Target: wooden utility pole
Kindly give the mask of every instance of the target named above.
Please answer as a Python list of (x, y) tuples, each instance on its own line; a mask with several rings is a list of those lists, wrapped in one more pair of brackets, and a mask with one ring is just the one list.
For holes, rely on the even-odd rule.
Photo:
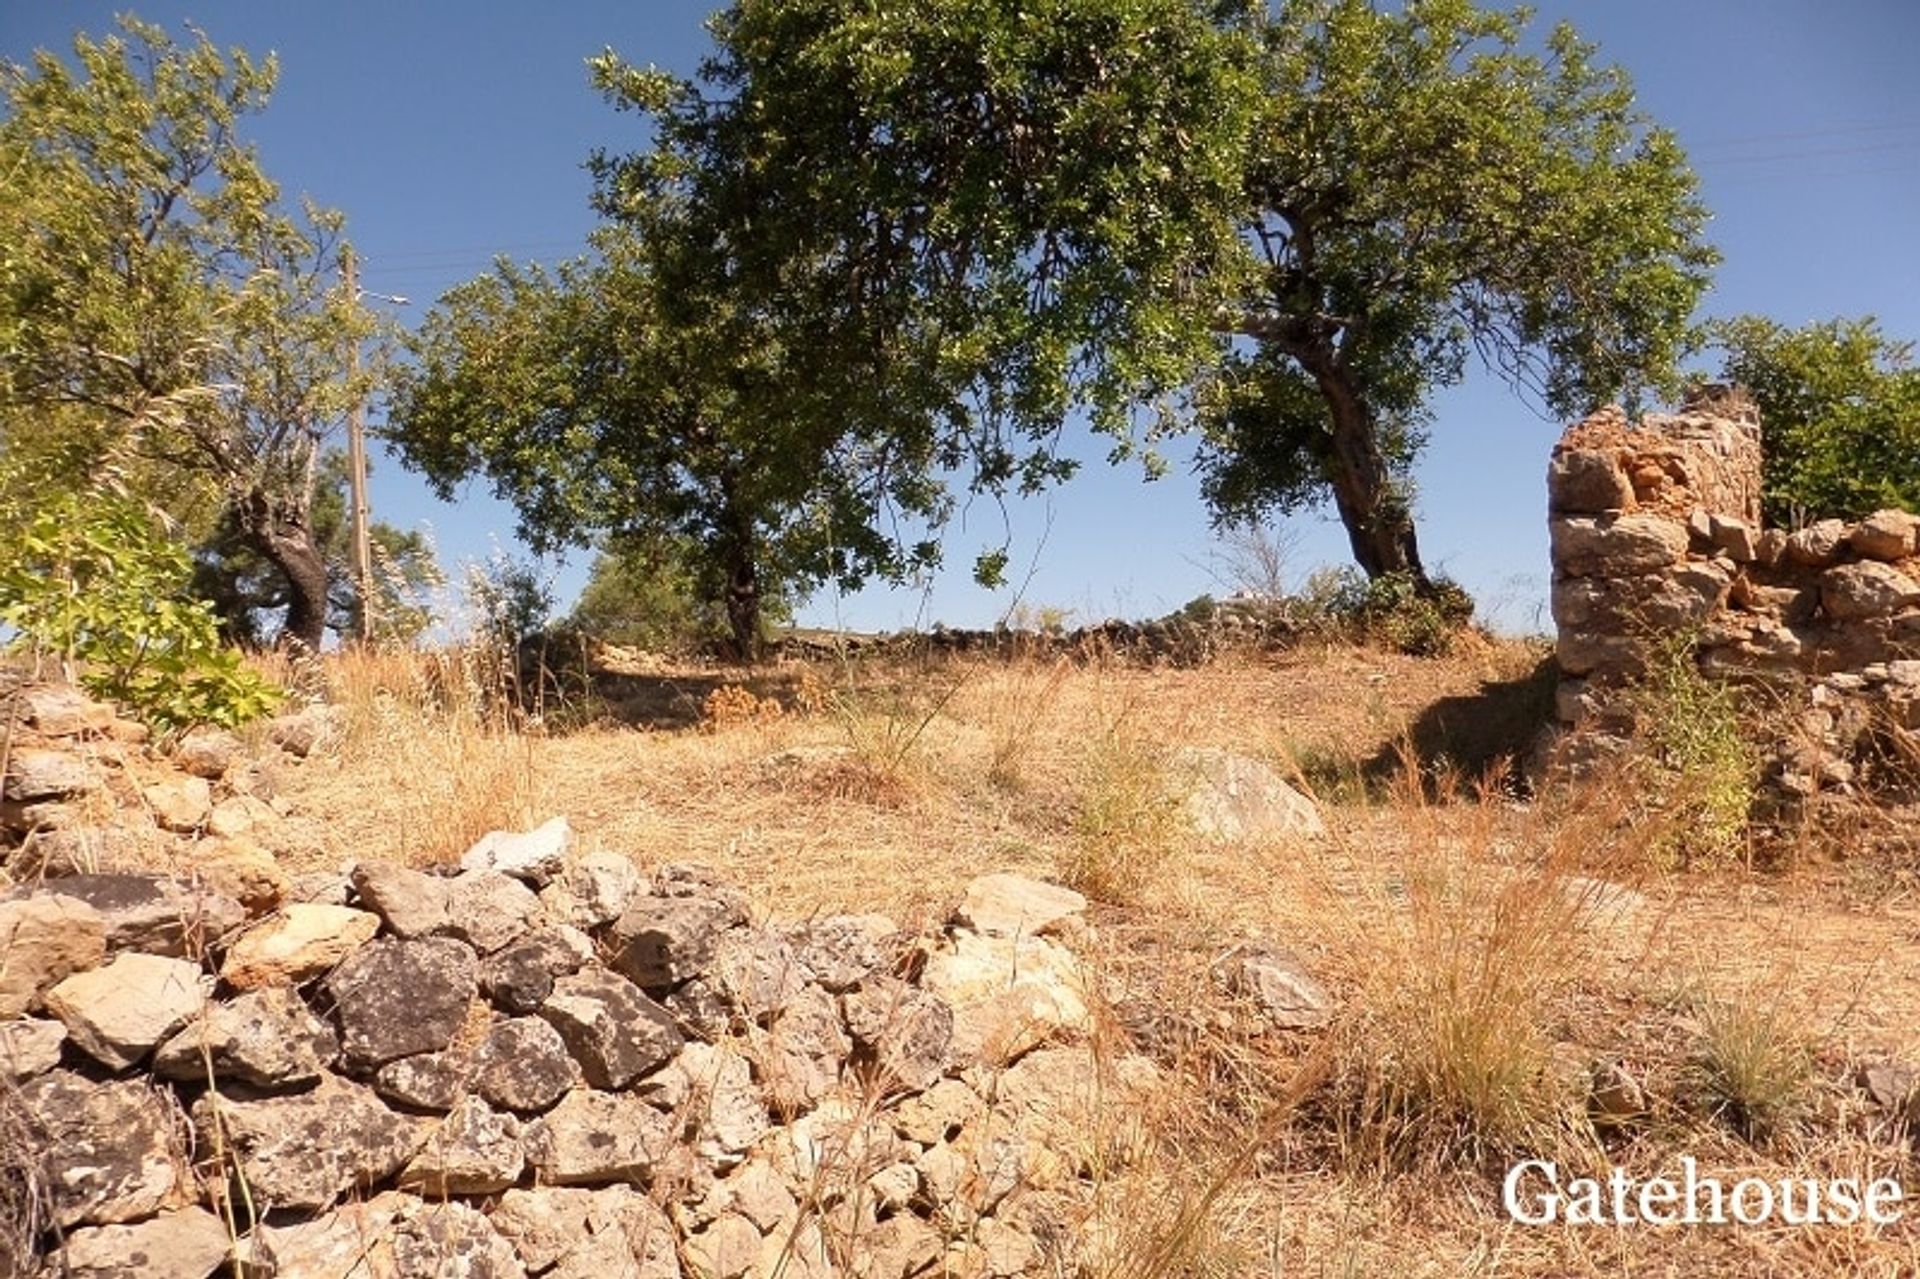
[[(357, 596), (356, 629), (361, 643), (371, 643), (374, 631), (373, 598), (367, 491), (367, 470), (364, 403), (356, 389), (351, 405), (348, 422), (351, 518), (354, 582)], [(357, 305), (360, 296), (355, 259), (350, 252), (343, 256), (342, 270), (346, 289), (351, 300)], [(349, 346), (349, 378), (357, 383), (360, 367), (359, 344), (357, 338)]]

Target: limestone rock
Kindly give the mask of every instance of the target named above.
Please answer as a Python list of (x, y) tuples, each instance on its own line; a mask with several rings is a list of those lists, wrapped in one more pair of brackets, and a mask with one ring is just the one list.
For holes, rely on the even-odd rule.
[(58, 1065), (67, 1034), (64, 1024), (56, 1020), (22, 1019), (0, 1022), (0, 1086), (9, 1081), (14, 1083), (45, 1073)]
[(172, 753), (175, 763), (190, 775), (211, 781), (220, 780), (231, 767), (239, 751), (239, 742), (230, 731), (203, 725), (190, 729), (175, 742)]
[(762, 1245), (762, 1233), (743, 1217), (725, 1212), (704, 1229), (687, 1235), (683, 1252), (692, 1275), (697, 1279), (741, 1279), (752, 1271), (758, 1261)]
[(677, 1074), (687, 1082), (686, 1099), (672, 1109), (685, 1115), (699, 1155), (716, 1164), (729, 1165), (754, 1146), (772, 1125), (747, 1060), (729, 1047), (696, 1042), (688, 1044), (666, 1073)]
[(930, 1146), (953, 1139), (959, 1132), (986, 1112), (986, 1104), (971, 1088), (958, 1079), (943, 1079), (924, 1092), (904, 1099), (892, 1110), (891, 1117), (895, 1129), (901, 1136), (922, 1146)]
[(221, 969), (221, 977), (238, 991), (277, 985), (297, 985), (328, 971), (372, 939), (380, 928), (378, 916), (343, 906), (295, 902), (240, 936), (228, 953)]
[(192, 1109), (197, 1130), (210, 1134), (218, 1123), (256, 1202), (312, 1211), (327, 1209), (350, 1190), (368, 1188), (390, 1177), (418, 1151), (431, 1125), (387, 1110), (370, 1089), (330, 1076), (309, 1092), (248, 1100), (208, 1093)]
[(524, 1139), (528, 1165), (542, 1184), (566, 1186), (642, 1180), (673, 1141), (667, 1118), (640, 1099), (627, 1095), (583, 1089), (570, 1092), (556, 1107), (526, 1126)]
[(44, 1180), (53, 1195), (53, 1217), (61, 1227), (134, 1221), (150, 1216), (169, 1201), (182, 1175), (172, 1152), (181, 1117), (170, 1092), (133, 1080), (95, 1084), (69, 1071), (55, 1070), (21, 1084), (17, 1097), (28, 1129), (29, 1145), (38, 1147)]
[(806, 986), (806, 973), (791, 942), (770, 930), (749, 927), (732, 929), (719, 935), (707, 973), (697, 980), (707, 983), (725, 1003), (751, 1021), (764, 1023), (800, 996)]
[(1873, 560), (1897, 561), (1920, 553), (1920, 516), (1896, 509), (1876, 511), (1853, 528), (1848, 537), (1848, 542), (1859, 555)]
[(1238, 946), (1215, 964), (1215, 971), (1229, 991), (1249, 1001), (1263, 1022), (1278, 1029), (1304, 1029), (1324, 1025), (1332, 1016), (1333, 1004), (1331, 997), (1288, 950), (1255, 941)]
[(445, 1049), (463, 1024), (476, 991), (475, 958), (471, 949), (452, 938), (382, 939), (361, 947), (328, 977), (325, 986), (334, 1003), (340, 1026), (343, 1058), (349, 1070), (364, 1073), (396, 1059)]
[(128, 829), (122, 826), (93, 826), (75, 825), (60, 829), (43, 829), (27, 838), (23, 844), (4, 856), (6, 872), (18, 883), (32, 883), (101, 872), (139, 864), (163, 837), (158, 831)]
[(402, 939), (424, 936), (446, 929), (450, 922), (448, 910), (450, 890), (449, 880), (395, 864), (369, 861), (356, 864), (349, 879), (361, 906), (378, 914), (390, 932)]
[(311, 1220), (284, 1226), (260, 1225), (248, 1240), (262, 1272), (292, 1279), (394, 1279), (391, 1243), (393, 1225), (410, 1201), (398, 1191), (385, 1191), (364, 1201), (352, 1202)]
[(1082, 914), (1088, 905), (1085, 896), (1073, 890), (1009, 872), (998, 872), (976, 877), (967, 886), (965, 897), (955, 913), (954, 922), (981, 934), (1006, 937), (1043, 935), (1053, 930), (1061, 921)]
[(756, 1043), (757, 1065), (775, 1111), (790, 1115), (807, 1111), (838, 1088), (841, 1071), (852, 1049), (832, 997), (811, 987), (785, 1009)]
[(1761, 530), (1744, 520), (1720, 514), (1709, 514), (1709, 535), (1712, 545), (1738, 564), (1753, 563), (1761, 558)]
[(164, 830), (190, 833), (199, 830), (207, 821), (212, 809), (211, 791), (207, 780), (196, 776), (188, 776), (154, 783), (143, 788), (142, 796), (156, 823)]
[(487, 958), (480, 968), (481, 989), (497, 1007), (510, 1014), (534, 1013), (553, 993), (555, 979), (578, 972), (592, 952), (584, 956), (557, 931), (543, 930), (529, 935)]
[(1829, 568), (1821, 577), (1821, 603), (1830, 618), (1845, 621), (1885, 616), (1920, 602), (1920, 582), (1888, 564), (1871, 560)]
[(14, 696), (24, 723), (44, 737), (57, 738), (102, 735), (110, 729), (116, 714), (111, 706), (95, 701), (70, 685), (39, 685), (20, 690)]
[(428, 1203), (402, 1221), (392, 1240), (393, 1279), (524, 1279), (526, 1273), (509, 1243), (496, 1232), (485, 1215), (465, 1204), (456, 1201)]
[(216, 892), (238, 901), (248, 914), (261, 915), (278, 908), (289, 899), (292, 885), (273, 854), (248, 836), (203, 838), (194, 845), (190, 858), (198, 877)]
[(223, 838), (253, 835), (268, 831), (279, 823), (280, 815), (268, 802), (251, 795), (233, 795), (214, 804), (206, 819), (206, 829), (209, 834)]
[(618, 1090), (665, 1064), (680, 1050), (684, 1040), (671, 1014), (622, 976), (591, 967), (556, 981), (553, 993), (538, 1014), (553, 1025), (580, 1066), (588, 1083), (597, 1088)]
[(87, 902), (99, 914), (105, 929), (105, 943), (108, 953), (131, 950), (170, 956), (198, 954), (247, 919), (245, 909), (232, 897), (207, 887), (188, 884), (170, 877), (151, 874), (100, 874), (72, 876), (48, 883), (55, 892)]
[(947, 1070), (954, 1033), (953, 1009), (936, 996), (891, 976), (875, 976), (860, 988), (841, 997), (842, 1014), (857, 1050), (856, 1062), (888, 1090), (900, 1089), (916, 1093), (933, 1086)]
[(922, 978), (922, 988), (946, 1001), (955, 1011), (953, 1052), (956, 1060), (1009, 1061), (1060, 1033), (1083, 1029), (1091, 1022), (1078, 966), (1070, 952), (1043, 938), (1006, 939), (961, 932), (929, 956)]
[(1633, 487), (1611, 451), (1559, 448), (1550, 461), (1548, 475), (1549, 511), (1558, 514), (1594, 515), (1630, 509), (1634, 503)]
[(808, 978), (831, 993), (843, 993), (856, 987), (872, 973), (890, 970), (897, 956), (900, 929), (894, 920), (881, 914), (826, 916), (810, 920), (793, 930), (792, 939), (797, 957)]
[(46, 1008), (63, 1022), (76, 1045), (111, 1070), (123, 1070), (145, 1059), (155, 1047), (203, 1008), (210, 985), (199, 965), (190, 961), (126, 951), (105, 967), (71, 975), (46, 993)]
[(946, 1248), (944, 1238), (934, 1226), (911, 1213), (899, 1212), (878, 1222), (862, 1239), (862, 1247), (852, 1261), (852, 1273), (856, 1279), (910, 1279), (915, 1275), (940, 1273), (936, 1266)]
[(583, 1188), (544, 1187), (536, 1189), (508, 1189), (488, 1217), (497, 1232), (511, 1243), (521, 1263), (531, 1272), (545, 1272), (586, 1238), (588, 1216), (592, 1206), (593, 1192)]
[(345, 738), (347, 713), (345, 708), (321, 704), (314, 704), (293, 712), (280, 715), (268, 727), (268, 739), (295, 757), (305, 758), (318, 751), (331, 750)]
[[(682, 1279), (682, 1272), (676, 1253), (674, 1228), (660, 1209), (644, 1195), (627, 1186), (610, 1186), (592, 1194), (587, 1219), (588, 1236), (573, 1247), (543, 1279), (599, 1279), (616, 1274), (625, 1279)], [(783, 1272), (784, 1279), (802, 1279), (790, 1269)]]
[(1223, 750), (1184, 748), (1174, 754), (1171, 766), (1185, 818), (1198, 835), (1212, 842), (1230, 843), (1273, 837), (1318, 837), (1325, 834), (1325, 826), (1316, 806), (1261, 762)]
[(89, 794), (99, 789), (103, 783), (100, 774), (87, 762), (65, 751), (35, 747), (15, 746), (6, 755), (4, 775), (0, 775), (0, 799), (25, 804)]
[(525, 1164), (520, 1122), (513, 1115), (497, 1113), (478, 1097), (468, 1097), (458, 1102), (445, 1117), (428, 1131), (423, 1144), (398, 1174), (397, 1183), (403, 1187), (416, 1188), (432, 1196), (493, 1194), (515, 1185)]
[(265, 1090), (298, 1087), (316, 1082), (338, 1053), (338, 1039), (290, 987), (268, 987), (210, 1007), (161, 1046), (152, 1064), (156, 1075), (179, 1081), (232, 1080)]
[(764, 1157), (755, 1157), (744, 1163), (718, 1186), (718, 1201), (721, 1206), (748, 1219), (763, 1233), (771, 1232), (780, 1226), (797, 1220), (799, 1216), (798, 1203), (779, 1174)]
[(527, 832), (492, 831), (480, 838), (459, 861), (462, 869), (496, 871), (527, 882), (537, 889), (545, 886), (560, 872), (574, 843), (574, 836), (566, 817), (559, 816)]
[(549, 918), (587, 929), (599, 928), (618, 918), (628, 905), (645, 887), (644, 877), (629, 858), (611, 852), (595, 851), (564, 865), (554, 879), (541, 889), (541, 902)]
[(466, 1064), (455, 1055), (447, 1052), (427, 1052), (389, 1062), (373, 1073), (372, 1086), (382, 1098), (413, 1109), (446, 1112), (455, 1105), (466, 1087), (468, 1072)]
[(1657, 571), (1682, 561), (1691, 541), (1685, 524), (1647, 511), (1618, 515), (1557, 517), (1549, 520), (1553, 562), (1561, 573), (1570, 576), (1623, 576)]
[(704, 898), (649, 896), (636, 897), (611, 926), (607, 940), (613, 951), (611, 966), (644, 989), (666, 988), (703, 972), (711, 962), (720, 932), (744, 921), (744, 913), (724, 902)]
[(1789, 535), (1785, 545), (1785, 558), (1794, 563), (1813, 568), (1824, 568), (1834, 563), (1846, 541), (1849, 529), (1845, 523), (1836, 518), (1816, 522)]
[(448, 933), (466, 942), (481, 954), (491, 954), (527, 932), (539, 909), (538, 897), (524, 883), (499, 872), (468, 870), (455, 877), (450, 883), (448, 894)]
[(226, 1224), (213, 1214), (199, 1207), (188, 1207), (130, 1225), (110, 1225), (82, 1228), (67, 1237), (63, 1254), (64, 1274), (73, 1279), (208, 1279), (228, 1256), (232, 1245)]
[(42, 994), (70, 975), (98, 966), (105, 958), (105, 925), (98, 912), (84, 901), (54, 893), (44, 893), (0, 902), (0, 1000), (0, 1020), (16, 1017), (39, 1006)]
[(494, 1025), (472, 1055), (472, 1088), (494, 1106), (521, 1112), (538, 1112), (550, 1108), (580, 1078), (580, 1070), (559, 1033), (547, 1022), (535, 1017), (520, 1017)]

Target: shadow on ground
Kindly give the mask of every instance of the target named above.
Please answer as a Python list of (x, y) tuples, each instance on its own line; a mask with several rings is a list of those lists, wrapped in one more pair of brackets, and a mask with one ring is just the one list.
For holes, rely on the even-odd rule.
[(1409, 765), (1417, 766), (1424, 783), (1431, 788), (1440, 776), (1450, 774), (1470, 783), (1483, 779), (1498, 784), (1520, 784), (1522, 767), (1541, 730), (1553, 720), (1558, 668), (1552, 656), (1544, 658), (1531, 672), (1513, 679), (1484, 681), (1476, 693), (1441, 698), (1424, 708), (1401, 739), (1382, 747), (1361, 768), (1369, 787), (1384, 786), (1406, 777)]

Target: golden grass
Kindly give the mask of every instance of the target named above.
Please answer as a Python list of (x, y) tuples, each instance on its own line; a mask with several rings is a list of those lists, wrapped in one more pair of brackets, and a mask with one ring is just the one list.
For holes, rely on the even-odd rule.
[[(1906, 958), (1920, 929), (1920, 892), (1861, 892), (1862, 869), (1807, 860), (1773, 876), (1730, 863), (1677, 875), (1659, 864), (1655, 823), (1635, 821), (1625, 778), (1549, 801), (1516, 802), (1506, 787), (1453, 776), (1437, 751), (1394, 762), (1404, 743), (1458, 742), (1479, 698), (1522, 686), (1540, 655), (1533, 646), (1484, 644), (1437, 662), (1333, 645), (1182, 669), (1045, 658), (773, 670), (699, 720), (701, 700), (736, 676), (692, 669), (657, 676), (695, 711), (672, 729), (609, 720), (573, 733), (534, 737), (466, 698), (448, 658), (430, 675), (397, 658), (330, 658), (328, 683), (353, 714), (343, 756), (289, 770), (282, 789), (335, 862), (349, 852), (456, 856), (472, 832), (564, 812), (588, 841), (640, 861), (702, 860), (746, 887), (764, 912), (791, 918), (831, 909), (883, 910), (910, 926), (938, 920), (972, 876), (995, 868), (1075, 880), (1093, 893), (1096, 933), (1081, 945), (1097, 981), (1100, 1059), (1149, 1058), (1161, 1074), (1151, 1098), (1097, 1117), (1094, 1148), (1132, 1151), (1094, 1164), (1078, 1232), (1100, 1276), (1225, 1275), (1902, 1274), (1920, 1264), (1920, 1239), (1910, 1230), (1516, 1227), (1499, 1208), (1498, 1169), (1522, 1153), (1657, 1176), (1685, 1152), (1724, 1177), (1913, 1168), (1903, 1132), (1831, 1114), (1854, 1061), (1920, 1054), (1920, 974)], [(1227, 748), (1267, 762), (1306, 785), (1347, 779), (1320, 797), (1330, 837), (1211, 845), (1190, 837), (1159, 803), (1159, 760), (1179, 745)], [(1212, 975), (1218, 957), (1250, 936), (1288, 946), (1335, 995), (1339, 1013), (1325, 1031), (1273, 1035), (1246, 1023)], [(1587, 1122), (1581, 1068), (1623, 1062), (1652, 1095), (1646, 1120), (1603, 1132)], [(641, 689), (631, 705), (669, 705)], [(1891, 866), (1874, 884), (1908, 882)]]

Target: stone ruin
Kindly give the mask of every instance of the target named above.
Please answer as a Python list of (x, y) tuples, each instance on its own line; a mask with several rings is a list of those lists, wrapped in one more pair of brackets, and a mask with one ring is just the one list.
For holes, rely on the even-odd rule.
[(1762, 429), (1757, 408), (1738, 390), (1714, 386), (1694, 394), (1676, 414), (1648, 414), (1635, 424), (1611, 406), (1568, 428), (1553, 452), (1547, 475), (1558, 661), (1562, 674), (1557, 703), (1560, 732), (1550, 760), (1575, 770), (1624, 746), (1630, 726), (1616, 690), (1646, 669), (1651, 653), (1677, 635), (1691, 637), (1693, 658), (1704, 672), (1767, 687), (1789, 728), (1774, 745), (1770, 781), (1789, 798), (1846, 792), (1868, 781), (1876, 741), (1920, 729), (1920, 517), (1888, 509), (1855, 523), (1826, 518), (1794, 530), (1766, 526), (1761, 511)]

